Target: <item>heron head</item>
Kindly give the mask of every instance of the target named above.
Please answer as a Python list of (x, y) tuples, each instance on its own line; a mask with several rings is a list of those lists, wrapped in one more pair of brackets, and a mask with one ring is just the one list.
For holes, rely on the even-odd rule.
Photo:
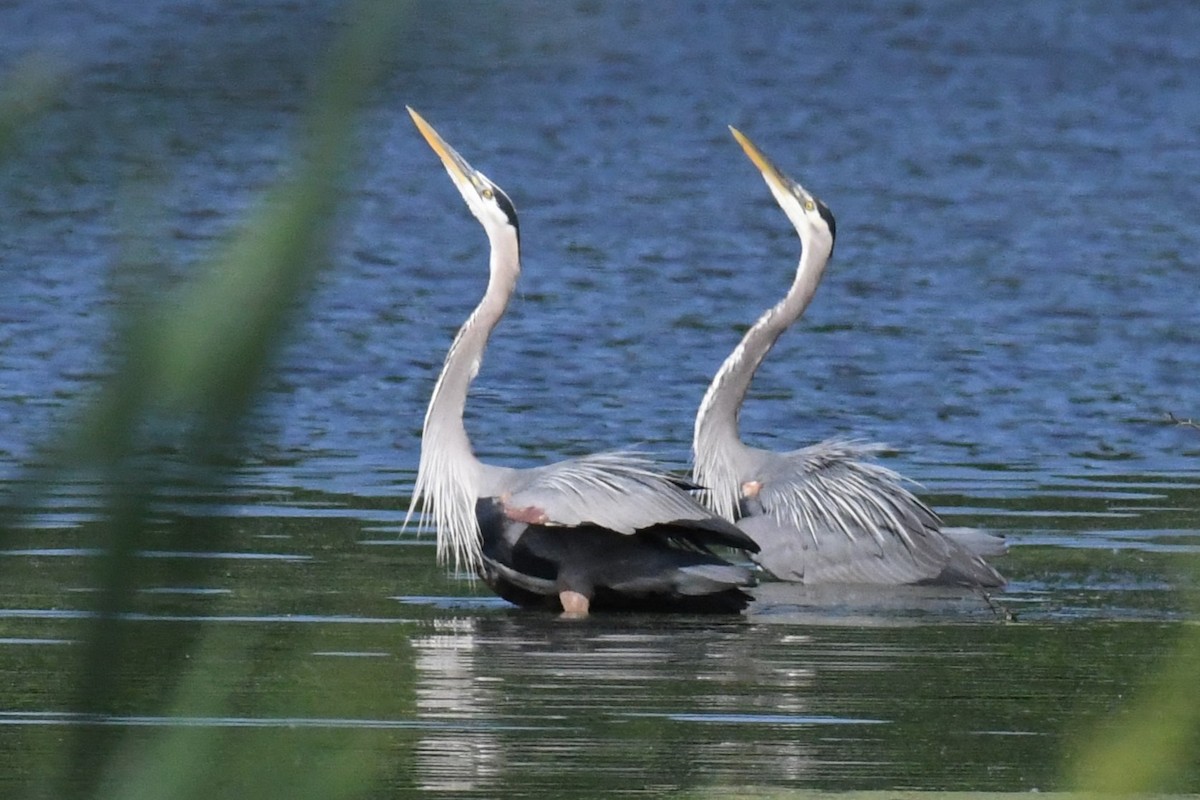
[(407, 107), (418, 129), (439, 158), (473, 214), (478, 219), (490, 236), (505, 225), (519, 235), (519, 225), (514, 205), (505, 192), (481, 172), (475, 169), (444, 140), (429, 123), (411, 107)]
[(749, 158), (759, 170), (775, 198), (787, 216), (793, 223), (805, 247), (820, 245), (826, 246), (831, 257), (836, 235), (836, 224), (834, 216), (828, 206), (776, 167), (749, 138), (731, 126), (730, 130)]

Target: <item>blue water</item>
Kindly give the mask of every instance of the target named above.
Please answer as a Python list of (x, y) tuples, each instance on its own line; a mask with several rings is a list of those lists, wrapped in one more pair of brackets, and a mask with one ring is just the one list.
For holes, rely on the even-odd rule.
[[(1187, 2), (712, 4), (546, 3), (412, 4), (362, 119), (357, 169), (346, 179), (335, 253), (270, 376), (234, 489), (219, 497), (175, 497), (175, 511), (246, 520), (236, 551), (194, 552), (227, 565), (204, 585), (154, 587), (149, 617), (251, 627), (289, 620), (337, 630), (311, 657), (374, 663), (379, 652), (412, 659), (421, 682), (415, 711), (332, 707), (310, 724), (497, 726), (462, 740), (449, 733), (402, 745), (430, 791), (544, 792), (562, 747), (605, 747), (606, 766), (634, 789), (653, 766), (666, 786), (706, 785), (713, 775), (776, 786), (1030, 789), (1052, 785), (1057, 747), (1019, 737), (1062, 737), (1062, 719), (1023, 720), (1019, 693), (1032, 684), (1050, 710), (1078, 683), (1093, 715), (1148, 668), (1115, 657), (1167, 639), (1153, 626), (1185, 615), (1174, 557), (1197, 551), (1200, 431), (1166, 422), (1165, 413), (1199, 419), (1200, 92), (1200, 6)], [(916, 478), (953, 522), (1001, 529), (1013, 544), (1007, 606), (1044, 627), (991, 628), (978, 607), (896, 612), (876, 598), (833, 617), (791, 587), (767, 586), (748, 623), (616, 633), (604, 628), (574, 635), (519, 617), (433, 566), (432, 548), (397, 538), (417, 462), (422, 415), (447, 346), (486, 284), (486, 239), (403, 108), (410, 104), (513, 198), (521, 218), (524, 272), (507, 316), (493, 337), (468, 407), (468, 425), (481, 458), (521, 466), (588, 451), (635, 445), (685, 468), (694, 412), (710, 377), (750, 322), (787, 289), (800, 250), (794, 233), (726, 128), (733, 123), (836, 214), (837, 251), (811, 309), (767, 359), (741, 417), (746, 440), (781, 450), (840, 434), (890, 443), (888, 465)], [(28, 0), (0, 5), (0, 78), (31, 66), (60, 76), (50, 107), (0, 151), (0, 478), (9, 482), (108, 374), (115, 321), (138, 301), (186, 282), (290, 166), (320, 54), (341, 26), (341, 3)], [(6, 608), (5, 658), (32, 641), (71, 643), (95, 543), (86, 538), (96, 487), (66, 485), (1, 560), (23, 581)], [(998, 701), (961, 670), (953, 673), (985, 712), (946, 723), (945, 699), (921, 677), (938, 658), (950, 673), (960, 654), (1014, 685)], [(70, 722), (62, 707), (3, 700), (14, 725)], [(921, 687), (929, 717), (903, 705), (879, 671)], [(981, 741), (959, 764), (938, 766), (946, 735)], [(1012, 655), (1061, 645), (1060, 661), (1031, 667)], [(545, 740), (524, 732), (559, 712), (571, 718)], [(693, 642), (701, 653), (743, 653), (690, 672)], [(658, 681), (694, 680), (703, 680), (672, 704)], [(918, 776), (906, 765), (914, 729), (926, 754)], [(114, 725), (168, 724), (150, 707)], [(786, 665), (814, 642), (822, 645), (793, 676)], [(500, 692), (503, 681), (538, 687), (530, 698)], [(379, 676), (364, 667), (363, 696), (377, 697)], [(232, 611), (186, 605), (228, 596)], [(681, 725), (696, 741), (671, 750)], [(572, 684), (582, 666), (592, 696)], [(817, 687), (805, 674), (838, 677)]]
[[(895, 466), (927, 476), (944, 464), (1014, 465), (1045, 470), (1194, 470), (1200, 443), (1195, 432), (1162, 424), (1162, 413), (1200, 414), (1192, 379), (1200, 365), (1197, 268), (1200, 98), (1187, 81), (1200, 55), (1192, 30), (1200, 14), (1191, 4), (1027, 4), (988, 9), (971, 4), (704, 5), (671, 15), (635, 4), (494, 4), (471, 10), (416, 4), (362, 126), (361, 169), (348, 184), (340, 248), (271, 384), (260, 451), (283, 480), (366, 493), (400, 491), (416, 461), (422, 412), (450, 336), (483, 290), (487, 241), (402, 109), (417, 107), (466, 157), (509, 191), (521, 213), (525, 269), (516, 299), (490, 347), (469, 411), (478, 452), (497, 461), (528, 464), (563, 453), (640, 444), (684, 465), (692, 417), (707, 380), (749, 322), (786, 289), (799, 249), (793, 232), (725, 128), (734, 123), (832, 208), (840, 224), (836, 256), (811, 310), (766, 362), (742, 419), (747, 439), (782, 448), (840, 433), (877, 439), (897, 447)], [(16, 3), (0, 36), (0, 66), (44, 50), (68, 70), (61, 97), (0, 170), (5, 292), (0, 305), (0, 455), (11, 467), (102, 374), (119, 273), (137, 269), (178, 281), (285, 170), (316, 51), (333, 33), (336, 8), (282, 3), (100, 4)]]

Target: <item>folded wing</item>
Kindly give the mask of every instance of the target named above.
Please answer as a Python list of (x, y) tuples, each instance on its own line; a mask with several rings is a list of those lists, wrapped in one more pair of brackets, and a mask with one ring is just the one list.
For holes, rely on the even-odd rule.
[(593, 526), (628, 535), (657, 526), (670, 525), (686, 530), (695, 543), (728, 546), (755, 552), (758, 548), (754, 541), (733, 524), (715, 515), (696, 500), (688, 490), (689, 484), (658, 471), (649, 460), (635, 453), (611, 452), (570, 459), (552, 464), (520, 471), (514, 489), (501, 498), (505, 515), (516, 521), (552, 527), (573, 528)]

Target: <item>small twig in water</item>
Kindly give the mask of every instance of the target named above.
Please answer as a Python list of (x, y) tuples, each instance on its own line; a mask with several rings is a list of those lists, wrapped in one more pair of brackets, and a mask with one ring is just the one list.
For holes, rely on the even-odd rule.
[(1191, 419), (1182, 419), (1178, 417), (1173, 413), (1168, 410), (1165, 415), (1167, 421), (1172, 424), (1183, 427), (1189, 427), (1200, 431), (1200, 424)]

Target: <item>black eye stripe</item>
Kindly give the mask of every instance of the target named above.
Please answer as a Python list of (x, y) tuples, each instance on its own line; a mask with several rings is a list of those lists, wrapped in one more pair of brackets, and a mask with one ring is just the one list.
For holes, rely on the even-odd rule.
[(830, 256), (832, 256), (832, 247), (836, 240), (836, 222), (832, 212), (822, 201), (816, 199), (817, 210), (821, 217), (825, 221), (829, 228), (831, 236), (831, 251)]
[(509, 222), (519, 234), (519, 225), (516, 211), (511, 201), (505, 193), (497, 187), (492, 187), (494, 194), (493, 199), (505, 214)]

